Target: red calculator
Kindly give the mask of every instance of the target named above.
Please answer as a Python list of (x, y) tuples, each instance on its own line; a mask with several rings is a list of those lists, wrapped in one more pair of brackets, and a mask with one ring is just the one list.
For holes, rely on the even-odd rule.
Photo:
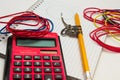
[(9, 37), (7, 46), (7, 50), (6, 55), (7, 55), (6, 60), (4, 74), (4, 80), (67, 80), (66, 77), (65, 65), (64, 62), (62, 54), (61, 46), (59, 36), (55, 33), (48, 33), (48, 34), (42, 37), (33, 37), (35, 38), (29, 37), (21, 37), (13, 36)]

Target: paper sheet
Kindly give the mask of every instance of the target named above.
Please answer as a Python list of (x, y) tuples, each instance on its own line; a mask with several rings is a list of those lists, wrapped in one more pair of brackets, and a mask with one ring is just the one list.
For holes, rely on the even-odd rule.
[[(105, 4), (109, 3), (109, 0), (105, 1), (85, 0), (52, 0), (44, 0), (44, 2), (37, 8), (33, 11), (43, 17), (48, 18), (52, 20), (54, 24), (54, 31), (52, 32), (57, 32), (60, 37), (61, 42), (62, 46), (63, 53), (66, 67), (67, 73), (67, 74), (78, 78), (84, 80), (84, 75), (83, 71), (81, 58), (80, 51), (77, 38), (64, 37), (60, 35), (61, 30), (65, 27), (64, 26), (61, 20), (61, 13), (63, 14), (63, 18), (64, 18), (66, 23), (73, 25), (75, 25), (74, 16), (76, 12), (80, 15), (81, 23), (83, 30), (84, 39), (85, 45), (87, 52), (88, 62), (89, 60), (90, 71), (93, 78), (94, 74), (94, 73), (98, 62), (100, 57), (102, 48), (96, 44), (90, 39), (89, 34), (95, 28), (92, 23), (88, 21), (83, 18), (83, 10), (88, 7), (95, 7), (93, 6), (100, 8), (110, 8), (112, 7)], [(113, 4), (111, 5), (114, 5), (116, 9), (118, 7)], [(99, 2), (99, 6), (98, 4)]]

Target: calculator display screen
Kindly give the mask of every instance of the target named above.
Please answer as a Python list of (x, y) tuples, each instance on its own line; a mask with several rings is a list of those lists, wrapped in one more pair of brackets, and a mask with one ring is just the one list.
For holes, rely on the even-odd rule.
[(18, 37), (17, 42), (17, 46), (22, 46), (35, 47), (55, 47), (55, 39), (19, 39)]

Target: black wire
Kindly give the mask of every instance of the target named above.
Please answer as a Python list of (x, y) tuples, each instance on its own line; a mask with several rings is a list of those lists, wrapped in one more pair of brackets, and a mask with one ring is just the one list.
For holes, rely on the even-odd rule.
[[(120, 23), (118, 23), (110, 19), (107, 18), (109, 17), (105, 14), (102, 15), (104, 19), (109, 19), (106, 21), (113, 25), (118, 24), (116, 25), (120, 25)], [(108, 11), (112, 12), (116, 12), (120, 13), (120, 10), (105, 10), (104, 13), (106, 13)]]
[(7, 56), (2, 53), (0, 53), (0, 58), (5, 59), (6, 57)]

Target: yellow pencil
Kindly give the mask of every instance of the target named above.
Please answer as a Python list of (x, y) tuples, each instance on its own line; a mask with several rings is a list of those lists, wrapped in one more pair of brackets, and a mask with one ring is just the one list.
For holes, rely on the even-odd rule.
[[(84, 42), (82, 31), (82, 28), (79, 32), (78, 37), (78, 39), (80, 50), (82, 61), (83, 66), (86, 77), (86, 79), (84, 80), (93, 80), (91, 78), (90, 71), (87, 58), (86, 53)], [(76, 26), (80, 26), (81, 27), (79, 16), (76, 12), (75, 17), (75, 22)]]

